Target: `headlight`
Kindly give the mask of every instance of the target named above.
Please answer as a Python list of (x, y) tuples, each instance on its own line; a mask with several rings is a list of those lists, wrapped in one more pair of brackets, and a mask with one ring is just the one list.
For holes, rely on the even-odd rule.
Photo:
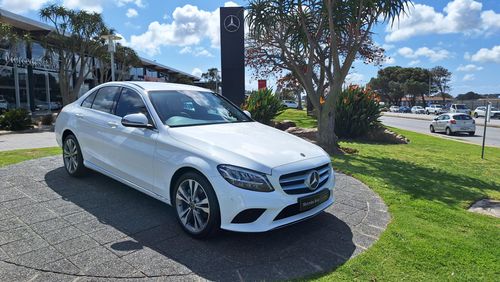
[(224, 179), (233, 185), (243, 189), (264, 192), (269, 192), (274, 191), (265, 174), (258, 172), (234, 166), (228, 165), (218, 165), (218, 170)]

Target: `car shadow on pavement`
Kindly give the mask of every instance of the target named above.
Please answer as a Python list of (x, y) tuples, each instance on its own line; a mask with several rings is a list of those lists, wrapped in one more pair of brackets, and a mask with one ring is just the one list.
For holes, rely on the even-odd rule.
[(45, 174), (45, 181), (50, 189), (61, 196), (68, 205), (76, 205), (72, 212), (61, 217), (99, 243), (102, 252), (112, 253), (114, 258), (135, 268), (131, 273), (138, 273), (148, 277), (157, 277), (164, 276), (189, 278), (192, 274), (208, 280), (280, 280), (298, 278), (332, 270), (343, 264), (354, 254), (356, 247), (353, 242), (353, 233), (347, 224), (329, 212), (323, 212), (311, 219), (280, 229), (264, 233), (239, 233), (222, 231), (218, 236), (205, 240), (196, 240), (183, 233), (176, 220), (174, 210), (169, 206), (101, 174), (94, 172), (83, 178), (70, 178), (61, 166)]

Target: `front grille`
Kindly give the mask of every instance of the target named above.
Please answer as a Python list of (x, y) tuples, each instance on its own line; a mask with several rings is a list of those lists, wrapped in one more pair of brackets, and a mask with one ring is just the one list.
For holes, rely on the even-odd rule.
[(313, 192), (306, 186), (305, 182), (307, 177), (311, 171), (316, 170), (320, 173), (320, 179), (319, 184), (316, 190), (322, 188), (329, 179), (331, 174), (331, 170), (329, 164), (324, 165), (306, 170), (291, 173), (287, 174), (281, 176), (279, 181), (282, 188), (287, 194), (301, 194)]

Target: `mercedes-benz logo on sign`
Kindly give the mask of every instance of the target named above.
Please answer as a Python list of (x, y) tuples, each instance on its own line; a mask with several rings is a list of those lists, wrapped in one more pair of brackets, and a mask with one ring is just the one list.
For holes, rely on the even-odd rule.
[(318, 188), (320, 179), (320, 175), (319, 175), (318, 171), (314, 170), (310, 172), (305, 181), (305, 185), (312, 191), (316, 190)]
[(230, 15), (226, 17), (224, 21), (224, 28), (229, 32), (236, 32), (240, 27), (240, 21), (237, 16), (233, 15)]

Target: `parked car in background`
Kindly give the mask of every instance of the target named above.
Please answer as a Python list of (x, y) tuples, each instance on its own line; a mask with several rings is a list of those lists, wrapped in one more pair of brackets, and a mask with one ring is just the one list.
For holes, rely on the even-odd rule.
[(428, 116), (430, 114), (434, 114), (436, 115), (444, 113), (443, 107), (441, 105), (433, 104), (435, 105), (431, 105), (425, 108), (425, 112)]
[(466, 133), (473, 137), (475, 133), (476, 128), (474, 119), (470, 115), (461, 113), (445, 113), (437, 117), (431, 122), (430, 129), (431, 133), (438, 132), (444, 132), (448, 135), (452, 135), (456, 133)]
[(406, 106), (402, 106), (399, 108), (399, 112), (404, 113), (409, 113), (411, 112), (411, 108)]
[(57, 110), (61, 108), (62, 107), (61, 103), (52, 101), (50, 102), (35, 100), (35, 108), (39, 110)]
[(194, 237), (201, 238), (211, 235), (220, 228), (240, 232), (262, 232), (278, 228), (307, 219), (319, 214), (334, 202), (335, 176), (330, 157), (323, 149), (303, 139), (252, 120), (249, 112), (244, 112), (224, 97), (207, 89), (188, 85), (152, 82), (108, 82), (100, 85), (86, 93), (76, 101), (64, 107), (56, 119), (55, 130), (56, 140), (63, 149), (63, 163), (68, 174), (75, 177), (84, 175), (87, 168), (97, 171), (172, 206), (178, 221), (184, 231)]
[(451, 104), (449, 112), (452, 113), (463, 113), (469, 115), (471, 115), (471, 110), (464, 104)]
[(9, 104), (8, 102), (3, 95), (0, 95), (0, 111), (5, 111), (9, 108)]
[[(481, 107), (477, 107), (473, 112), (473, 116), (476, 118), (481, 117), (485, 117), (486, 115), (487, 107), (485, 106), (479, 106)], [(495, 107), (491, 107), (490, 113), (490, 117), (493, 118), (500, 118), (500, 110), (499, 110)]]
[(398, 106), (391, 106), (389, 109), (390, 112), (399, 112), (400, 107)]
[(287, 108), (292, 108), (297, 109), (298, 107), (298, 103), (296, 101), (290, 100), (283, 100), (283, 105)]
[(423, 114), (425, 113), (425, 109), (423, 107), (419, 106), (413, 106), (411, 109), (411, 113), (418, 114)]

